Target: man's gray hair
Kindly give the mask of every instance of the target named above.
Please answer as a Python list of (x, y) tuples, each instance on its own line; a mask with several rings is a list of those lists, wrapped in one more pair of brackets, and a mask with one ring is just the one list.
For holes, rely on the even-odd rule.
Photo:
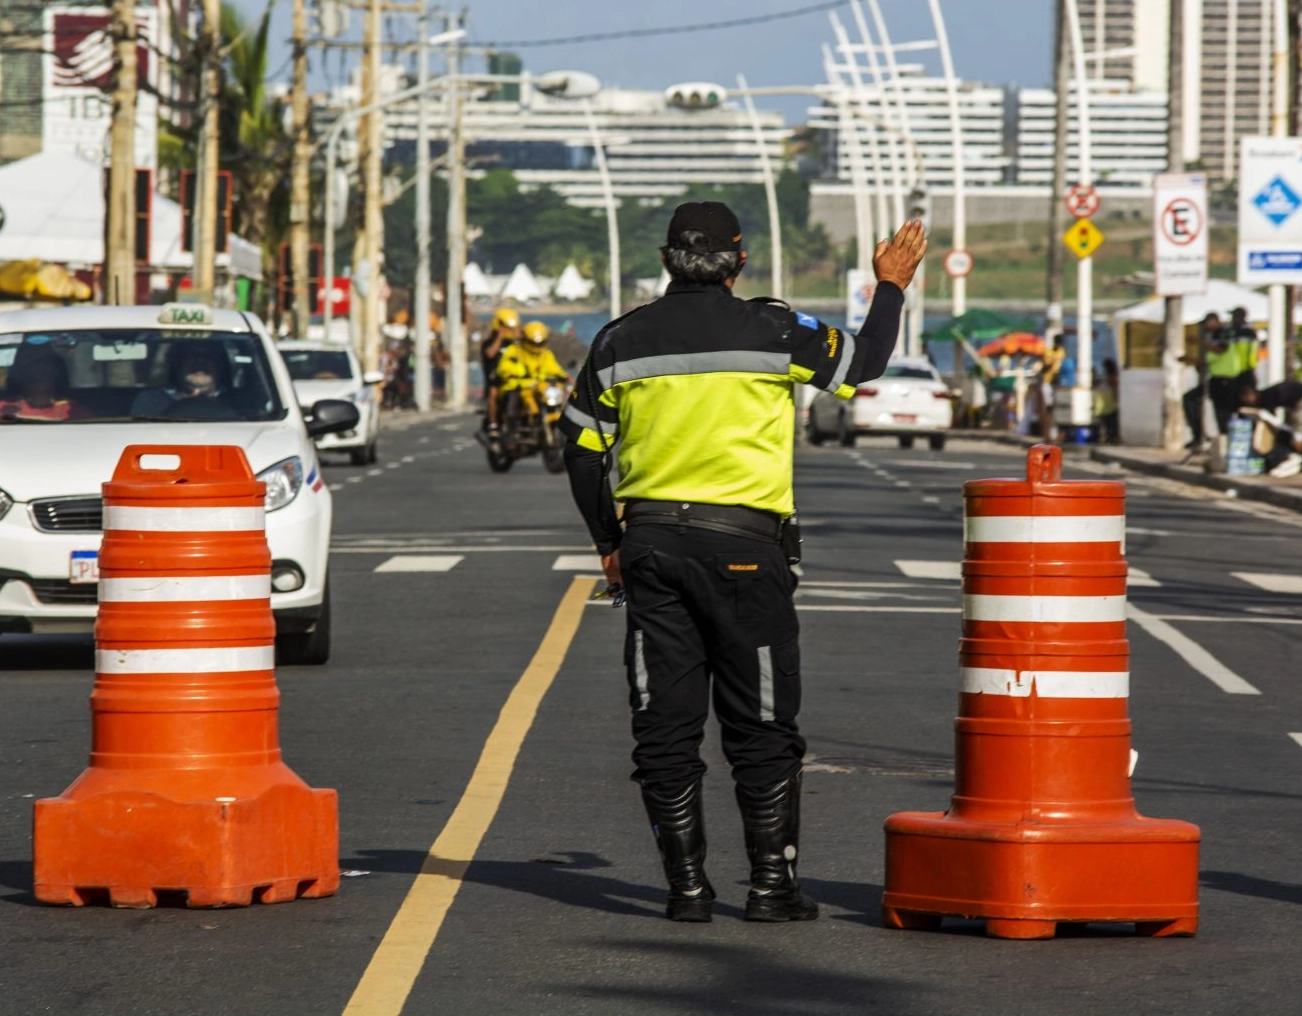
[[(660, 248), (664, 258), (664, 265), (671, 278), (677, 281), (702, 284), (719, 283), (738, 274), (741, 266), (740, 251), (712, 252), (700, 251), (669, 245)], [(682, 232), (681, 240), (693, 247), (703, 246), (706, 239), (705, 234), (693, 229)]]

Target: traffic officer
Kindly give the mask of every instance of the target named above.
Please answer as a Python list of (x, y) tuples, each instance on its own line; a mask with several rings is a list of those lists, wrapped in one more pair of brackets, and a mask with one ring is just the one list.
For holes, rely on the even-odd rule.
[[(702, 810), (700, 744), (712, 694), (742, 816), (752, 881), (744, 916), (755, 921), (813, 920), (819, 908), (802, 893), (796, 876), (803, 741), (797, 723), (801, 692), (797, 620), (793, 600), (791, 537), (795, 383), (807, 383), (849, 399), (858, 384), (881, 376), (895, 344), (904, 292), (927, 248), (921, 222), (908, 222), (873, 254), (878, 286), (867, 320), (854, 336), (770, 300), (743, 301), (731, 289), (746, 260), (740, 224), (731, 209), (719, 202), (693, 202), (675, 209), (661, 253), (671, 281), (664, 297), (606, 325), (595, 339), (561, 424), (567, 433), (566, 459), (573, 495), (596, 544), (609, 582), (626, 589), (628, 609), (625, 660), (630, 690), (635, 771), (670, 886), (666, 916), (678, 921), (709, 921), (714, 893), (705, 872), (706, 841)], [(620, 482), (613, 496), (608, 481), (612, 451), (617, 441)], [(622, 530), (614, 499), (625, 504)]]

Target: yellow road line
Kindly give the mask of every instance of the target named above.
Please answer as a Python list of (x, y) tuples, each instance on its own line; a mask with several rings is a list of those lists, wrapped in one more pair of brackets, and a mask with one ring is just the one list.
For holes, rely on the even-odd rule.
[(445, 827), (430, 848), (421, 869), (344, 1010), (344, 1016), (399, 1016), (470, 864), (501, 803), (522, 743), (577, 631), (588, 598), (598, 579), (577, 575), (561, 601), (540, 646), (505, 703), (488, 738), (465, 791)]

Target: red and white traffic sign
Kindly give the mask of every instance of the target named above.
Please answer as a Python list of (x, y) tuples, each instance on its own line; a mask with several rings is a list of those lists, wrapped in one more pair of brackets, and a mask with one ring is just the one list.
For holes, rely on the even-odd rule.
[(1098, 212), (1100, 205), (1100, 199), (1098, 193), (1092, 185), (1082, 184), (1076, 184), (1069, 189), (1065, 197), (1066, 208), (1075, 218), (1090, 218)]
[(974, 259), (969, 251), (961, 249), (950, 249), (943, 258), (943, 267), (950, 278), (966, 277), (972, 270), (974, 266)]
[(1197, 202), (1189, 197), (1181, 196), (1169, 202), (1161, 211), (1160, 224), (1164, 236), (1167, 241), (1178, 246), (1186, 246), (1195, 242), (1201, 234), (1203, 226), (1203, 213)]

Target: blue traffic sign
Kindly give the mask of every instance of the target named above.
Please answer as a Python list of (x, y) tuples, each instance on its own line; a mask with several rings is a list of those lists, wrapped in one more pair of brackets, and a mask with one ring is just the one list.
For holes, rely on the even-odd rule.
[(1254, 271), (1297, 271), (1302, 270), (1302, 251), (1287, 251), (1281, 252), (1259, 251), (1249, 251), (1248, 256), (1248, 267)]
[(1282, 177), (1277, 175), (1253, 198), (1253, 203), (1263, 215), (1278, 228), (1302, 206), (1302, 199), (1293, 190)]

